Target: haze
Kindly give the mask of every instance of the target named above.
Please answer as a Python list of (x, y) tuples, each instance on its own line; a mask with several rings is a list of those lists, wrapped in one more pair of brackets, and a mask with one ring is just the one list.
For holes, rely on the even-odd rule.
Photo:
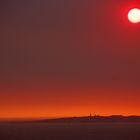
[(104, 115), (122, 114), (123, 115), (140, 115), (139, 107), (140, 105), (140, 61), (140, 24), (134, 25), (129, 22), (127, 18), (127, 9), (136, 4), (129, 0), (125, 1), (120, 0), (116, 1), (109, 0), (105, 1), (101, 0), (46, 0), (33, 1), (29, 0), (21, 0), (15, 1), (8, 0), (0, 2), (0, 31), (1, 29), (0, 36), (1, 38), (0, 45), (0, 114), (1, 118), (33, 118), (48, 117), (73, 116), (89, 115), (89, 113)]

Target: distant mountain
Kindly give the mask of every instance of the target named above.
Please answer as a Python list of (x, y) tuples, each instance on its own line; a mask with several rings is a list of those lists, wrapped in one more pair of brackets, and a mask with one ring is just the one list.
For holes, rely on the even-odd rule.
[(140, 116), (127, 116), (117, 115), (113, 115), (111, 116), (90, 116), (76, 117), (62, 118), (50, 119), (34, 120), (27, 120), (17, 121), (19, 120), (15, 121), (17, 120), (11, 121), (5, 121), (3, 122), (16, 123), (140, 123)]
[(131, 122), (135, 122), (140, 123), (140, 116), (125, 116), (117, 115), (114, 115), (110, 116), (92, 116), (78, 117), (62, 118), (55, 119), (39, 120), (38, 122), (54, 123), (110, 123), (115, 122), (113, 123), (120, 122), (124, 122), (128, 123)]

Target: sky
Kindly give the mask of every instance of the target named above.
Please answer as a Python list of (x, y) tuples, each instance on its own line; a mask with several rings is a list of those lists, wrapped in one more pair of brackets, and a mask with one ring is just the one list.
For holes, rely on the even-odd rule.
[(125, 0), (126, 1), (118, 0), (58, 0), (12, 0), (2, 0), (0, 3), (0, 35), (1, 39), (0, 44), (0, 119), (15, 118), (42, 118), (76, 116), (89, 115), (90, 113), (94, 114), (105, 115), (119, 114), (126, 115), (140, 115), (139, 107), (140, 103), (140, 43), (139, 39), (140, 35), (140, 24), (133, 24), (128, 21), (127, 16), (129, 9), (140, 6), (139, 1)]

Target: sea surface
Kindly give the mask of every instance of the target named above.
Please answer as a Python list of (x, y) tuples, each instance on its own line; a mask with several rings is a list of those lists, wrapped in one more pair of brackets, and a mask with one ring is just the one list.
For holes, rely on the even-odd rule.
[(0, 123), (0, 140), (140, 140), (140, 123)]

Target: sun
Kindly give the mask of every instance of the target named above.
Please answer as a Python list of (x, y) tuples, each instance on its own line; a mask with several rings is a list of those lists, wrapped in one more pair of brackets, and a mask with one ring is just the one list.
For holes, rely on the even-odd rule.
[(128, 13), (128, 20), (133, 23), (139, 23), (140, 21), (140, 9), (136, 8), (131, 9)]

